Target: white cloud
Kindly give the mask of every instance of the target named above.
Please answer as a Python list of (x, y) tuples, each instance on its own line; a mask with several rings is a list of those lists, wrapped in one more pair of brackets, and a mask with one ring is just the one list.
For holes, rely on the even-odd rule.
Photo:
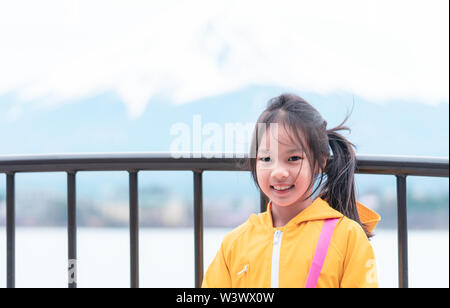
[(155, 95), (163, 95), (179, 104), (207, 96), (220, 94), (253, 84), (271, 84), (301, 90), (328, 92), (336, 90), (348, 91), (375, 101), (384, 101), (392, 99), (411, 99), (429, 104), (448, 101), (449, 86), (449, 4), (447, 0), (345, 1), (178, 1), (126, 1), (26, 0), (6, 1), (0, 0), (0, 93), (16, 92), (22, 100), (35, 104), (53, 105), (107, 91), (116, 92), (126, 104), (130, 115), (136, 117), (142, 114), (148, 101)]

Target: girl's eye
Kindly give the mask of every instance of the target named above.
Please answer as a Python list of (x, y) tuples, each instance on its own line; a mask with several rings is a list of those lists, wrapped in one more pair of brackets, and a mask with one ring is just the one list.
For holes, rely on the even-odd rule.
[(270, 157), (262, 157), (258, 159), (264, 162), (270, 162), (267, 160), (270, 160)]
[(298, 156), (294, 156), (289, 159), (294, 158), (294, 162), (295, 161), (302, 159), (303, 158)]

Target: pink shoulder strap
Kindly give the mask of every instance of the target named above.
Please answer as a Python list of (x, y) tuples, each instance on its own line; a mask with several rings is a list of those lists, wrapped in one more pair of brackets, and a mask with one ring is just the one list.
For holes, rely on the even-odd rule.
[(329, 219), (325, 220), (321, 232), (317, 245), (314, 257), (310, 269), (305, 287), (306, 288), (315, 288), (325, 259), (334, 229), (339, 218), (335, 218), (333, 219)]

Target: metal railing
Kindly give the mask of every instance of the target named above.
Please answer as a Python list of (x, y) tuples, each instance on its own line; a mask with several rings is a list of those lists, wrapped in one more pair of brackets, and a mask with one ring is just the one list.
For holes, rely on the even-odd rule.
[[(247, 158), (246, 154), (235, 154), (234, 158), (175, 158), (168, 153), (120, 153), (116, 154), (33, 155), (25, 156), (0, 156), (0, 173), (6, 173), (6, 220), (7, 242), (7, 288), (15, 288), (15, 173), (44, 172), (67, 172), (68, 238), (68, 259), (69, 269), (68, 288), (77, 288), (76, 278), (77, 248), (76, 198), (76, 173), (80, 171), (129, 171), (129, 201), (130, 261), (130, 272), (131, 288), (139, 288), (139, 259), (138, 172), (151, 170), (180, 171), (187, 170), (193, 172), (194, 214), (195, 287), (200, 287), (202, 282), (204, 269), (203, 258), (203, 210), (202, 175), (203, 171), (250, 171), (241, 165)], [(399, 287), (408, 287), (407, 214), (406, 182), (407, 176), (449, 177), (449, 158), (408, 157), (402, 156), (378, 156), (358, 155), (356, 174), (383, 174), (396, 176), (397, 182), (398, 253)], [(263, 212), (268, 201), (261, 193), (260, 207)], [(220, 157), (229, 157), (222, 154)]]

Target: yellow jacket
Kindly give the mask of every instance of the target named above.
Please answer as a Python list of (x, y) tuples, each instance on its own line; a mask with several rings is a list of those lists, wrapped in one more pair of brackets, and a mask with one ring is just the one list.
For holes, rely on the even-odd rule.
[[(317, 287), (331, 288), (360, 287), (378, 287), (376, 264), (373, 249), (362, 227), (357, 223), (332, 208), (322, 198), (316, 198), (312, 204), (301, 212), (283, 227), (273, 228), (271, 213), (271, 202), (269, 202), (266, 212), (257, 215), (253, 214), (247, 221), (226, 235), (217, 254), (207, 270), (202, 284), (203, 288), (255, 287), (259, 288), (276, 287), (304, 287), (314, 255), (317, 243), (323, 224), (324, 219), (333, 218), (339, 218), (333, 234), (318, 282)], [(378, 214), (358, 203), (358, 210), (362, 223), (369, 223), (369, 230), (373, 229), (379, 220)]]

